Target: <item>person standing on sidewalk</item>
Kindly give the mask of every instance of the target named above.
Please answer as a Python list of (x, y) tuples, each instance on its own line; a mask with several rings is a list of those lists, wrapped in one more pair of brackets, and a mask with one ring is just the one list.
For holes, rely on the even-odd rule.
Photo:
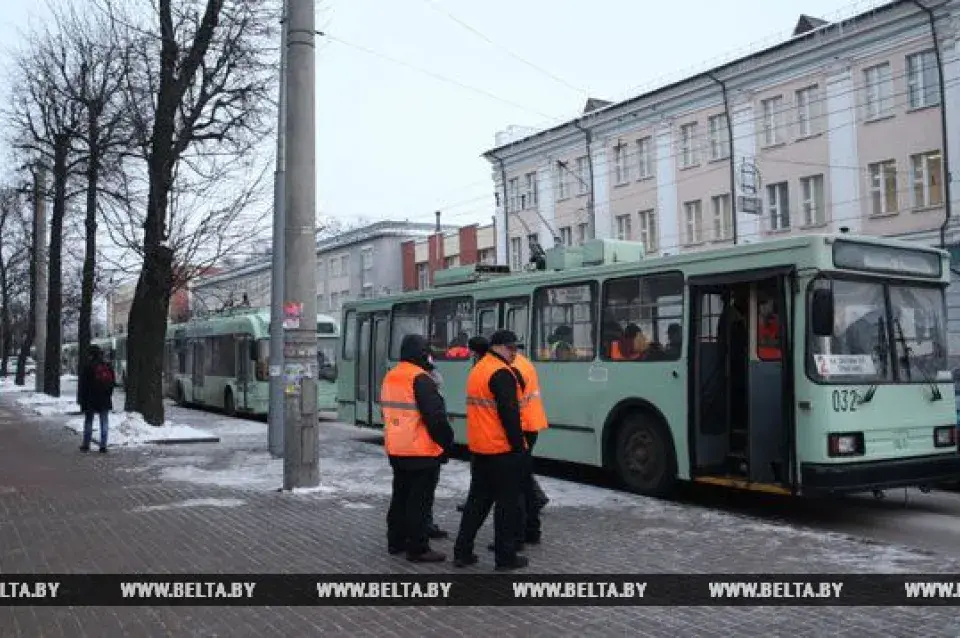
[(406, 550), (406, 558), (413, 562), (443, 562), (445, 555), (430, 548), (428, 528), (429, 510), (441, 465), (453, 445), (454, 435), (447, 418), (444, 402), (429, 371), (432, 367), (428, 342), (421, 336), (410, 334), (401, 341), (400, 363), (385, 375), (381, 390), (381, 404), (384, 420), (385, 449), (393, 470), (392, 496), (387, 516), (388, 551), (394, 555)]
[(510, 570), (527, 566), (529, 560), (517, 553), (519, 490), (522, 476), (524, 444), (520, 416), (520, 387), (514, 371), (510, 366), (517, 352), (517, 337), (512, 331), (502, 330), (491, 335), (489, 352), (473, 367), (468, 378), (466, 391), (467, 433), (468, 447), (471, 453), (471, 482), (454, 550), (455, 566), (460, 567), (474, 564), (479, 561), (473, 550), (476, 534), (494, 506), (496, 570)]
[(525, 441), (524, 468), (521, 486), (521, 514), (520, 543), (539, 544), (541, 537), (540, 511), (548, 499), (538, 484), (533, 473), (533, 460), (532, 453), (540, 431), (548, 427), (548, 422), (541, 396), (539, 379), (534, 364), (518, 351), (512, 364), (523, 381), (520, 404), (521, 424)]
[(100, 432), (99, 452), (107, 453), (109, 414), (112, 409), (112, 396), (117, 381), (112, 367), (104, 359), (102, 350), (96, 344), (89, 347), (89, 360), (85, 365), (78, 379), (78, 393), (80, 408), (84, 415), (84, 428), (82, 444), (80, 448), (81, 452), (89, 452), (92, 436), (94, 416), (99, 416)]
[[(427, 526), (427, 531), (429, 539), (433, 540), (446, 539), (449, 535), (447, 531), (440, 529), (436, 522), (433, 514), (435, 493), (438, 486), (440, 472), (438, 471), (435, 475), (434, 483), (432, 488), (428, 493), (428, 500), (427, 507), (428, 511)], [(435, 366), (432, 356), (427, 359), (430, 366), (428, 373), (435, 383), (439, 394), (444, 402), (443, 395), (444, 381), (442, 376)], [(448, 458), (446, 454), (442, 458), (441, 463), (444, 464), (448, 462)]]

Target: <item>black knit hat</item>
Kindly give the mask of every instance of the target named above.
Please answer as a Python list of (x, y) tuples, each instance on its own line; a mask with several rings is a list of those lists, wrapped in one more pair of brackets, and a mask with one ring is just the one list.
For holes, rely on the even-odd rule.
[(491, 347), (496, 346), (517, 346), (518, 342), (517, 336), (513, 331), (507, 330), (499, 330), (492, 335), (489, 342)]

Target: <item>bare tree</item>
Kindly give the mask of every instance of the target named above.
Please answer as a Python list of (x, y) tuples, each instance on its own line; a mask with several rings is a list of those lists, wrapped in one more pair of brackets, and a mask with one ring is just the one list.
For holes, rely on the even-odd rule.
[[(163, 343), (171, 294), (179, 274), (172, 242), (178, 228), (198, 231), (187, 236), (202, 236), (208, 219), (236, 219), (233, 212), (208, 212), (242, 210), (245, 197), (210, 205), (199, 223), (178, 200), (188, 195), (199, 201), (227, 179), (252, 168), (248, 159), (271, 129), (272, 87), (276, 77), (271, 48), (278, 23), (275, 3), (258, 0), (156, 0), (151, 4), (156, 24), (138, 23), (137, 18), (122, 13), (118, 2), (102, 0), (116, 24), (123, 24), (118, 37), (133, 44), (126, 60), (125, 106), (145, 164), (147, 201), (142, 224), (142, 267), (130, 313), (129, 350), (137, 354), (129, 359), (126, 410), (141, 412), (149, 423), (160, 425), (164, 421), (161, 384)], [(192, 264), (180, 262), (178, 268), (188, 270)]]
[(14, 342), (14, 323), (22, 323), (24, 311), (22, 300), (23, 295), (29, 292), (29, 237), (23, 212), (24, 206), (23, 198), (16, 188), (11, 187), (0, 190), (0, 377), (6, 377), (8, 373), (8, 362), (11, 355)]

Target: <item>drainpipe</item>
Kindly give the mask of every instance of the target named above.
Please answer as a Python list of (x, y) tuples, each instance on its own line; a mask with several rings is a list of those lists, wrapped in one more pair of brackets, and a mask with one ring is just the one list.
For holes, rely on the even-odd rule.
[(945, 206), (945, 216), (944, 221), (940, 228), (940, 248), (946, 248), (946, 230), (951, 220), (951, 177), (949, 160), (947, 118), (946, 113), (946, 99), (941, 54), (934, 12), (918, 0), (911, 0), (915, 5), (927, 13), (930, 25), (939, 79), (939, 90), (941, 125), (943, 144), (942, 154)]
[(596, 223), (594, 189), (594, 168), (592, 158), (592, 134), (590, 130), (581, 126), (579, 122), (575, 120), (571, 124), (585, 134), (588, 165), (590, 181), (590, 188), (588, 194), (588, 211), (590, 222), (590, 239), (596, 239)]
[(711, 73), (706, 74), (721, 87), (724, 105), (728, 138), (729, 164), (729, 184), (731, 196), (731, 214), (733, 241), (735, 246), (738, 242), (738, 228), (736, 198), (735, 163), (733, 144), (732, 115), (730, 111), (726, 84)]
[(504, 212), (504, 231), (505, 239), (504, 252), (505, 262), (508, 267), (510, 266), (510, 248), (509, 225), (509, 216), (507, 188), (507, 180), (504, 161), (501, 157), (493, 156), (498, 162), (500, 167), (502, 187), (502, 205)]

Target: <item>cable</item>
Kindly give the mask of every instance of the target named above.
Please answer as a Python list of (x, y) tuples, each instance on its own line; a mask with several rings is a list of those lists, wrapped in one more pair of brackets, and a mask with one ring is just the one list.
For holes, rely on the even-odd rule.
[(582, 95), (587, 95), (586, 91), (575, 86), (554, 74), (537, 65), (508, 49), (504, 46), (494, 41), (484, 34), (447, 11), (441, 8), (432, 0), (422, 0), (434, 10), (446, 16), (450, 19), (471, 32), (493, 46), (501, 50), (522, 63), (547, 76), (559, 83)]

